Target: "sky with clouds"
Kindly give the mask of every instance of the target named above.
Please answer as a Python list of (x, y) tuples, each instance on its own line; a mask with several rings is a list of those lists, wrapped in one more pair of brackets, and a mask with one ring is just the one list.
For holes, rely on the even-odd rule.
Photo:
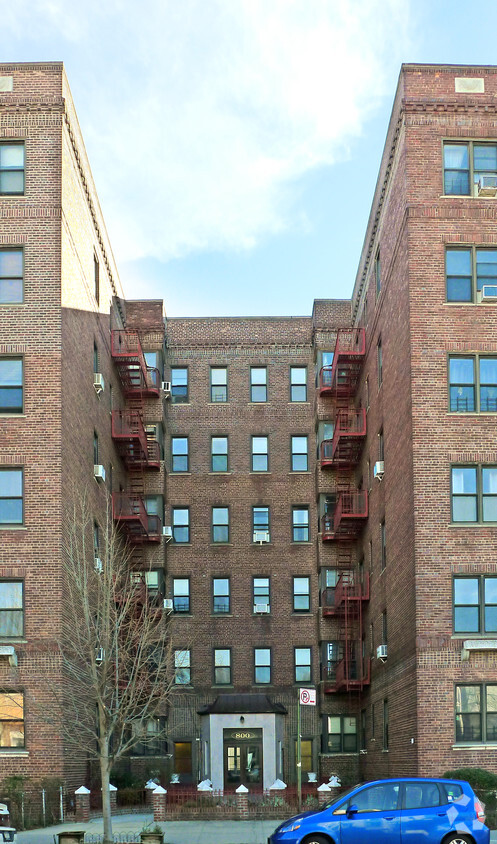
[(287, 314), (310, 314), (313, 299), (350, 297), (354, 280), (401, 62), (497, 63), (497, 52), (485, 34), (497, 30), (497, 2), (480, 0), (477, 10), (461, 0), (142, 0), (141, 4), (126, 0), (3, 0), (0, 36), (0, 61), (64, 61), (126, 296), (164, 298), (169, 316)]

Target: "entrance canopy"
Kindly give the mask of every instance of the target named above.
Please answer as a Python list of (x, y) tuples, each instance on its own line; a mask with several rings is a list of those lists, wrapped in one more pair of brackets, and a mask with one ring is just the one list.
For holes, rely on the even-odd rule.
[(262, 694), (222, 694), (217, 696), (213, 703), (205, 705), (198, 710), (198, 715), (225, 714), (257, 714), (268, 713), (286, 715), (288, 711), (283, 704), (272, 702), (268, 695)]

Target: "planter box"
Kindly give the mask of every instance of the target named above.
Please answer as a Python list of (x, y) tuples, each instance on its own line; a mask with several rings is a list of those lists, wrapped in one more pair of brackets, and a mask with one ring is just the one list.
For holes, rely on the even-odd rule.
[(155, 832), (141, 832), (140, 835), (141, 844), (164, 844), (164, 834)]

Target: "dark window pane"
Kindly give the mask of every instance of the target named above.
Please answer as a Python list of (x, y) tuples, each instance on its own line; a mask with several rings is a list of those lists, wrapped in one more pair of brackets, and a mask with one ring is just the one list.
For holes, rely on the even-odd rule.
[(215, 472), (226, 472), (228, 468), (228, 459), (226, 455), (212, 455), (212, 470)]
[(482, 740), (481, 719), (480, 713), (468, 714), (459, 714), (456, 718), (456, 741), (461, 742), (473, 742)]

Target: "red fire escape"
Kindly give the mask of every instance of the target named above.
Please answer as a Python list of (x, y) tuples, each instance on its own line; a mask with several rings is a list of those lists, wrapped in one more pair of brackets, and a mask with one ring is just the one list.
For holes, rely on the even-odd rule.
[(330, 396), (333, 403), (334, 430), (332, 439), (321, 442), (320, 459), (321, 467), (335, 470), (336, 492), (332, 505), (328, 507), (321, 520), (321, 534), (323, 542), (337, 543), (337, 561), (342, 571), (334, 588), (322, 590), (321, 601), (323, 616), (334, 616), (340, 623), (338, 650), (332, 662), (329, 658), (323, 668), (323, 687), (325, 693), (360, 691), (369, 684), (370, 672), (369, 658), (364, 654), (363, 631), (363, 605), (369, 598), (369, 576), (353, 566), (353, 544), (360, 534), (368, 516), (368, 492), (354, 486), (352, 474), (359, 461), (366, 435), (366, 409), (353, 407), (365, 353), (365, 329), (338, 330), (332, 365), (321, 369), (319, 386), (320, 396)]
[(126, 403), (125, 409), (112, 411), (112, 437), (127, 469), (128, 487), (127, 492), (113, 493), (113, 518), (124, 530), (130, 543), (157, 542), (161, 540), (162, 524), (159, 516), (147, 513), (144, 497), (144, 470), (158, 470), (160, 466), (159, 443), (147, 437), (143, 421), (143, 399), (147, 397), (158, 397), (160, 393), (160, 376), (158, 370), (147, 366), (138, 333), (134, 330), (113, 330), (111, 338), (111, 354), (119, 374)]
[(323, 671), (324, 693), (360, 691), (370, 682), (370, 659), (363, 651), (362, 633), (363, 629), (363, 606), (369, 599), (369, 574), (365, 573), (361, 575), (358, 570), (342, 572), (334, 589), (324, 589), (322, 595), (322, 608), (323, 616), (333, 616), (341, 621), (340, 641), (343, 652), (336, 662), (325, 665)]

